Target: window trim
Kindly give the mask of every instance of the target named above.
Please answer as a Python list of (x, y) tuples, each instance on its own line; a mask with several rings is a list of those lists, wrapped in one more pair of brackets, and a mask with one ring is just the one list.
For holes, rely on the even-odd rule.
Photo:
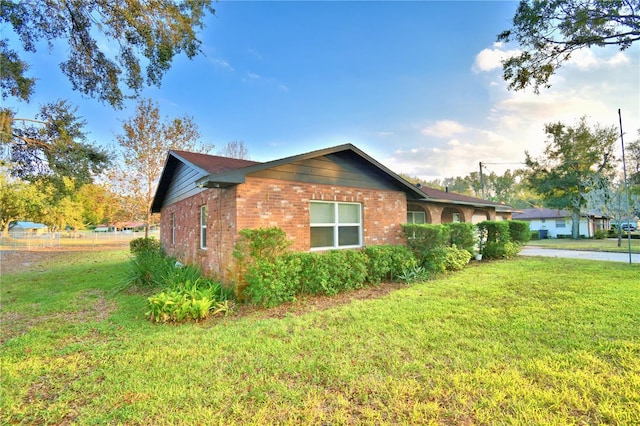
[[(329, 227), (333, 228), (333, 246), (312, 247), (310, 242), (310, 250), (313, 251), (329, 250), (334, 249), (350, 249), (363, 247), (363, 207), (362, 203), (352, 202), (342, 202), (311, 200), (309, 206), (310, 232), (311, 234), (311, 228), (318, 227), (324, 228)], [(321, 222), (315, 223), (311, 222), (311, 204), (330, 204), (334, 206), (334, 219), (333, 223), (329, 222)], [(357, 225), (358, 231), (358, 243), (355, 245), (339, 245), (339, 233), (340, 227), (353, 227)], [(339, 205), (354, 205), (358, 206), (358, 222), (351, 222), (339, 223)]]
[(199, 222), (200, 248), (201, 249), (205, 250), (207, 247), (207, 205), (201, 205), (200, 208)]
[[(427, 222), (426, 213), (423, 211), (412, 210), (408, 210), (407, 213), (407, 223), (410, 224), (426, 224)], [(423, 222), (416, 222), (415, 217), (417, 215), (421, 215), (423, 218)], [(411, 216), (411, 221), (409, 221), (409, 216)]]

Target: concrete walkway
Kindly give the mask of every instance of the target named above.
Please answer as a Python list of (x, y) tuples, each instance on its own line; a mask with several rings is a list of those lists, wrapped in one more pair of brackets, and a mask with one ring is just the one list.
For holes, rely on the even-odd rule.
[[(568, 258), (583, 259), (603, 261), (622, 262), (629, 263), (629, 253), (600, 252), (590, 251), (567, 250), (557, 249), (552, 249), (533, 247), (523, 247), (519, 255), (528, 256), (538, 256), (549, 257)], [(636, 264), (640, 264), (640, 254), (632, 253), (631, 256), (631, 263)]]

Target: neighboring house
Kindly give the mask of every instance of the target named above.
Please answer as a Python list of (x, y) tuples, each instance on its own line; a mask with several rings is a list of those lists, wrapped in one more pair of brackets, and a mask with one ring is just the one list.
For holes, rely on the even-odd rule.
[(12, 222), (9, 226), (9, 235), (14, 238), (22, 238), (28, 236), (40, 235), (47, 233), (48, 229), (46, 225), (40, 223), (36, 223), (28, 221), (18, 221)]
[[(539, 231), (541, 237), (557, 238), (558, 237), (570, 237), (572, 234), (572, 226), (571, 211), (563, 210), (541, 208), (525, 209), (519, 212), (513, 213), (513, 220), (529, 221), (530, 230), (535, 231)], [(596, 229), (609, 229), (609, 220), (606, 216), (595, 214), (582, 214), (580, 219), (579, 236), (590, 238), (594, 236)]]
[(264, 163), (181, 151), (169, 151), (151, 209), (155, 213), (161, 213), (161, 242), (166, 252), (186, 263), (200, 264), (205, 272), (216, 274), (222, 279), (227, 278), (233, 263), (232, 254), (240, 229), (279, 226), (293, 242), (292, 249), (300, 251), (354, 248), (372, 245), (405, 243), (400, 224), (408, 222), (424, 223), (469, 222), (510, 218), (510, 209), (504, 205), (411, 184), (351, 144), (346, 144)]

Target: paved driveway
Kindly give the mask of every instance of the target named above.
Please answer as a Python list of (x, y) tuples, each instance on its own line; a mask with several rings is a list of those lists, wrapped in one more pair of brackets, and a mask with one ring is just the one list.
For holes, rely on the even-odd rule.
[[(552, 249), (533, 247), (523, 247), (520, 254), (526, 256), (537, 256), (550, 257), (567, 258), (586, 259), (603, 261), (624, 262), (629, 263), (629, 253), (623, 253), (600, 252), (588, 251)], [(631, 256), (631, 262), (635, 264), (640, 264), (640, 254), (632, 253)]]

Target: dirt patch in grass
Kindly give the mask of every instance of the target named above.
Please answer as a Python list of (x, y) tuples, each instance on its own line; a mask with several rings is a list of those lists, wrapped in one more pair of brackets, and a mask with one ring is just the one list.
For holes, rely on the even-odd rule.
[(108, 251), (129, 249), (129, 242), (117, 242), (106, 243), (99, 246), (66, 246), (52, 247), (18, 250), (0, 250), (0, 271), (3, 275), (13, 273), (39, 269), (54, 261), (59, 261), (66, 256), (78, 255), (78, 253)]
[(117, 308), (116, 303), (107, 299), (98, 291), (90, 291), (85, 293), (80, 297), (79, 306), (86, 306), (88, 300), (95, 299), (91, 304), (84, 309), (72, 312), (60, 312), (49, 314), (34, 316), (17, 312), (8, 312), (0, 311), (0, 324), (3, 324), (2, 334), (0, 332), (0, 345), (13, 338), (26, 333), (32, 328), (43, 323), (48, 323), (53, 321), (65, 324), (76, 323), (82, 323), (92, 321), (100, 322), (106, 320)]

